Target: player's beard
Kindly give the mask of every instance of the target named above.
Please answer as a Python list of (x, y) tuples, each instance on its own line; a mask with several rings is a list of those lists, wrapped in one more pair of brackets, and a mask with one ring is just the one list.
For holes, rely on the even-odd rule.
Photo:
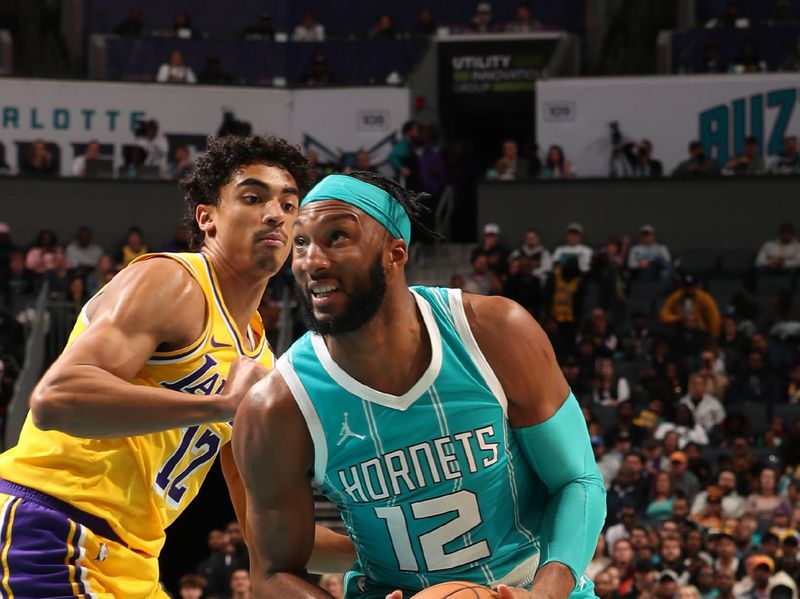
[(308, 329), (317, 334), (335, 336), (356, 331), (372, 319), (380, 308), (387, 291), (387, 285), (385, 273), (381, 263), (380, 253), (368, 271), (366, 282), (362, 283), (356, 283), (351, 291), (347, 292), (340, 289), (347, 297), (346, 304), (340, 313), (320, 319), (315, 316), (310, 292), (296, 284), (295, 288), (300, 303), (303, 319)]

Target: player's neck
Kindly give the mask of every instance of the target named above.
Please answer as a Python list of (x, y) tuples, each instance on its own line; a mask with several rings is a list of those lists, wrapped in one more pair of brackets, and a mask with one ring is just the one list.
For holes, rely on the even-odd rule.
[(230, 262), (222, 257), (216, 252), (203, 250), (205, 254), (211, 263), (218, 281), (224, 304), (234, 321), (240, 333), (245, 337), (247, 328), (263, 297), (269, 277), (262, 274), (255, 276), (250, 273), (243, 273), (237, 270)]
[(406, 287), (400, 293), (388, 293), (380, 310), (373, 319), (355, 332), (325, 338), (332, 359), (352, 377), (375, 390), (394, 395), (403, 395), (417, 382), (430, 364), (431, 356), (431, 345), (428, 332), (411, 292)]

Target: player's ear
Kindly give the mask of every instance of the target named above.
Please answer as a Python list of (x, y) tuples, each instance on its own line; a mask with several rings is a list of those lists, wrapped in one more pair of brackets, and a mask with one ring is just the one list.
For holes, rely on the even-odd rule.
[(408, 258), (408, 249), (405, 240), (401, 239), (395, 239), (390, 237), (388, 244), (388, 259), (390, 268), (403, 268), (407, 262)]
[(215, 224), (216, 206), (211, 204), (198, 204), (195, 213), (195, 217), (199, 227), (206, 235), (213, 236), (215, 232), (216, 228)]

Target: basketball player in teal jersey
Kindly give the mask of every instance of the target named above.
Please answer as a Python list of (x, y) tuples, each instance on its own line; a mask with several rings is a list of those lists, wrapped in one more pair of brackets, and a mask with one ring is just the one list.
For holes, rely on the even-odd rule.
[(326, 593), (301, 579), (314, 541), (313, 485), (337, 504), (359, 558), (345, 578), (346, 597), (381, 598), (398, 588), (406, 598), (425, 587), (448, 580), (465, 580), (500, 589), (501, 597), (594, 597), (592, 583), (581, 576), (593, 553), (605, 516), (605, 494), (581, 411), (560, 370), (546, 336), (531, 316), (517, 304), (504, 298), (464, 295), (458, 290), (407, 286), (405, 274), (411, 225), (422, 213), (419, 196), (376, 174), (357, 172), (326, 177), (303, 200), (294, 229), (293, 270), (310, 330), (278, 362), (275, 370), (251, 389), (236, 415), (233, 446), (247, 492), (247, 523), (255, 597), (330, 597)]

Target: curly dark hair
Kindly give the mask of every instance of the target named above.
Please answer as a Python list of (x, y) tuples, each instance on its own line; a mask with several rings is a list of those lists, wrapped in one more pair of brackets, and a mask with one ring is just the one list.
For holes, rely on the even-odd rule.
[(431, 209), (428, 205), (433, 197), (429, 194), (424, 192), (416, 192), (406, 188), (396, 181), (374, 172), (368, 171), (351, 171), (343, 174), (373, 185), (385, 191), (400, 203), (410, 219), (413, 227), (427, 236), (437, 239), (443, 239), (442, 235), (427, 226), (424, 221)]
[(184, 193), (185, 206), (184, 223), (190, 230), (189, 246), (194, 250), (198, 250), (203, 244), (206, 235), (200, 230), (195, 218), (196, 209), (199, 204), (218, 205), (220, 189), (231, 180), (237, 170), (246, 166), (260, 163), (283, 168), (295, 179), (302, 198), (314, 183), (315, 175), (313, 168), (299, 146), (292, 145), (282, 138), (262, 135), (236, 136), (230, 135), (221, 137), (208, 137), (208, 152), (198, 160), (190, 172), (180, 179), (179, 184)]

